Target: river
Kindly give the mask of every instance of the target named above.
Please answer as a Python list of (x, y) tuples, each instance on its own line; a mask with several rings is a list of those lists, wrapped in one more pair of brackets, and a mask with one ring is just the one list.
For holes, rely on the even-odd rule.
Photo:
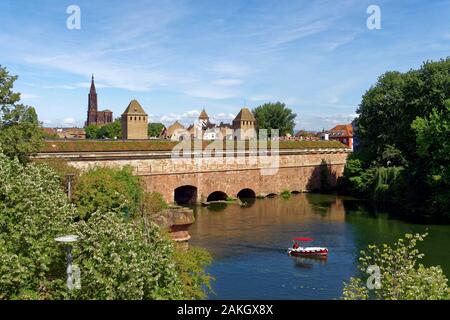
[[(237, 204), (219, 205), (195, 208), (196, 221), (190, 228), (191, 244), (209, 249), (214, 259), (207, 271), (214, 276), (213, 287), (214, 293), (209, 295), (209, 299), (338, 299), (341, 295), (344, 281), (357, 274), (356, 263), (360, 250), (372, 243), (392, 243), (406, 233), (425, 232), (430, 233), (424, 242), (418, 248), (425, 253), (424, 265), (441, 265), (449, 278), (450, 272), (450, 252), (448, 248), (450, 237), (450, 226), (414, 224), (391, 218), (387, 213), (372, 213), (362, 201), (333, 195), (313, 194), (297, 194), (286, 200), (280, 197), (253, 200), (248, 207), (241, 207)], [(315, 238), (311, 245), (328, 247), (329, 255), (327, 259), (294, 258), (287, 255), (286, 250), (292, 243), (292, 238), (300, 236)]]

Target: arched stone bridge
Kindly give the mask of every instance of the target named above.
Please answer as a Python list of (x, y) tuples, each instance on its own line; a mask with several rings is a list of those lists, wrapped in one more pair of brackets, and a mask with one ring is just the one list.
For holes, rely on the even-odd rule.
[(308, 150), (279, 150), (278, 154), (270, 156), (258, 155), (249, 152), (235, 153), (230, 157), (224, 157), (220, 154), (197, 159), (190, 157), (173, 159), (171, 152), (106, 152), (84, 153), (40, 153), (37, 158), (59, 157), (67, 159), (70, 164), (83, 170), (93, 166), (101, 166), (122, 167), (126, 165), (132, 166), (136, 175), (140, 176), (145, 184), (146, 191), (160, 192), (168, 202), (198, 202), (216, 200), (224, 200), (228, 197), (251, 197), (278, 194), (284, 190), (299, 192), (319, 189), (325, 185), (334, 186), (337, 180), (342, 174), (349, 151), (348, 149), (312, 149)]

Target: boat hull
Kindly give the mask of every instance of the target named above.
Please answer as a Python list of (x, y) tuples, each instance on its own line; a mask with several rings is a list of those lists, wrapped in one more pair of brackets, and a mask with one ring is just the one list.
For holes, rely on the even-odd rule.
[(292, 256), (327, 256), (328, 254), (328, 249), (324, 248), (316, 249), (295, 249), (289, 248), (288, 250), (288, 254)]

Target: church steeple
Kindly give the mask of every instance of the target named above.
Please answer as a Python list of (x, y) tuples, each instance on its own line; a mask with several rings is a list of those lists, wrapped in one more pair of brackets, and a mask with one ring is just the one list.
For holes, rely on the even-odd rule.
[(96, 93), (96, 91), (94, 81), (94, 76), (92, 73), (91, 83), (90, 90), (90, 94), (92, 93)]
[(95, 124), (97, 124), (97, 113), (98, 109), (97, 102), (97, 95), (94, 82), (94, 75), (92, 74), (91, 82), (90, 91), (88, 95), (88, 104), (87, 121), (86, 125)]

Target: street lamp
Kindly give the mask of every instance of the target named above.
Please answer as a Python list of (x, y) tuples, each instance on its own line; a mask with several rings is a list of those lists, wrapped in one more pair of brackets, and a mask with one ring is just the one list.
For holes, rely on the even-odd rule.
[(54, 239), (57, 242), (65, 244), (66, 248), (67, 256), (67, 285), (70, 291), (71, 290), (72, 290), (74, 286), (73, 281), (73, 268), (72, 263), (73, 259), (72, 254), (72, 243), (77, 241), (79, 236), (75, 235), (66, 235), (64, 236), (58, 237)]
[(69, 201), (71, 200), (72, 186), (72, 178), (76, 175), (72, 173), (68, 173), (67, 175), (66, 173), (67, 181), (67, 189)]

